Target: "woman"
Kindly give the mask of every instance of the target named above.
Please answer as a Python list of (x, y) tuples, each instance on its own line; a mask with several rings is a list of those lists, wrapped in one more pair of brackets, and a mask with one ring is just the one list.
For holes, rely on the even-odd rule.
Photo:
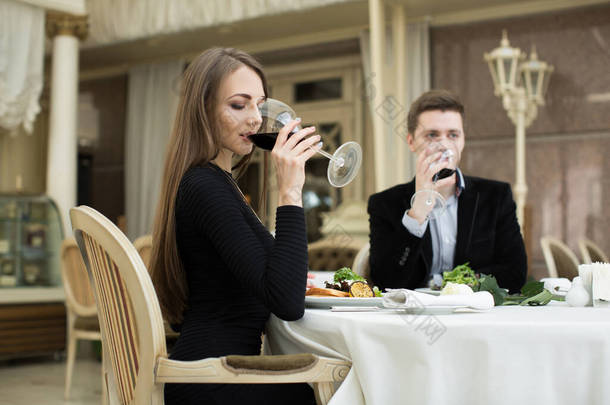
[[(184, 73), (182, 93), (165, 163), (161, 197), (153, 230), (152, 276), (164, 315), (171, 324), (181, 324), (181, 334), (172, 351), (170, 358), (182, 360), (195, 360), (232, 354), (255, 355), (260, 353), (262, 331), (271, 312), (285, 320), (297, 320), (304, 314), (304, 294), (307, 278), (307, 252), (305, 222), (301, 196), (304, 179), (304, 164), (314, 154), (320, 139), (312, 127), (302, 129), (288, 139), (288, 133), (300, 123), (293, 120), (281, 130), (271, 155), (277, 174), (279, 201), (276, 216), (276, 239), (272, 237), (249, 206), (232, 177), (232, 159), (234, 155), (244, 156), (234, 168), (243, 168), (254, 148), (247, 136), (256, 132), (262, 122), (258, 107), (267, 97), (266, 79), (257, 61), (247, 54), (238, 50), (214, 48), (203, 53), (193, 61)], [(313, 392), (307, 384), (242, 385), (226, 384), (165, 384), (165, 404), (262, 403), (314, 403)]]

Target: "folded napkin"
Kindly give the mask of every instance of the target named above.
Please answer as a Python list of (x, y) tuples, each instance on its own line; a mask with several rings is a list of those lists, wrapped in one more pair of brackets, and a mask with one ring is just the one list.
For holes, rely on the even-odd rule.
[(610, 263), (603, 263), (597, 262), (588, 265), (591, 270), (592, 280), (592, 295), (593, 305), (597, 307), (610, 307)]
[(570, 280), (566, 278), (556, 278), (551, 277), (547, 278), (540, 279), (544, 284), (544, 288), (548, 290), (553, 294), (558, 295), (565, 296), (571, 287), (572, 284)]
[(393, 308), (413, 308), (431, 306), (461, 306), (479, 310), (487, 310), (494, 307), (494, 300), (492, 295), (486, 291), (478, 292), (466, 295), (443, 295), (437, 296), (406, 289), (388, 289), (383, 298), (383, 303), (384, 307)]

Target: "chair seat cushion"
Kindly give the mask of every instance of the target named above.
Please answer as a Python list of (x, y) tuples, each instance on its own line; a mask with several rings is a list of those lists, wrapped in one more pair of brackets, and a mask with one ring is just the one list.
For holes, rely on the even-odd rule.
[(97, 316), (93, 316), (91, 317), (77, 317), (75, 321), (75, 329), (91, 331), (100, 331), (99, 323), (98, 320)]
[(317, 357), (309, 353), (302, 354), (282, 355), (269, 355), (251, 356), (231, 355), (223, 358), (223, 364), (233, 372), (239, 373), (243, 373), (255, 371), (266, 372), (293, 371), (306, 369), (314, 366), (318, 359)]

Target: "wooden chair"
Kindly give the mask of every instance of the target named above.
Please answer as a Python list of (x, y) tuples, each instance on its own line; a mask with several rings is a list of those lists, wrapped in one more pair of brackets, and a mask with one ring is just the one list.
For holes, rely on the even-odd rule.
[(77, 244), (74, 238), (67, 238), (62, 243), (60, 252), (61, 264), (61, 272), (65, 294), (65, 302), (67, 314), (67, 351), (65, 385), (64, 398), (69, 399), (77, 346), (77, 340), (101, 340), (100, 330), (95, 301), (84, 264)]
[(349, 362), (307, 354), (282, 356), (230, 356), (189, 361), (170, 360), (167, 355), (163, 322), (159, 305), (152, 282), (140, 256), (124, 234), (104, 216), (89, 207), (81, 206), (70, 210), (71, 221), (79, 247), (94, 287), (94, 291), (98, 308), (105, 358), (104, 366), (105, 382), (111, 398), (123, 404), (163, 404), (163, 388), (165, 383), (286, 383), (308, 382), (313, 384), (318, 404), (325, 404), (334, 392), (334, 383), (342, 381), (350, 369)]
[(370, 267), (369, 263), (370, 249), (370, 243), (366, 243), (358, 252), (355, 258), (352, 266), (352, 270), (357, 274), (365, 278), (367, 282), (372, 283), (370, 276)]
[(578, 276), (578, 268), (579, 262), (577, 257), (569, 247), (559, 240), (555, 238), (546, 236), (541, 238), (541, 246), (549, 274), (549, 277), (563, 277), (572, 280), (574, 276)]
[[(147, 269), (149, 269), (150, 260), (152, 251), (152, 235), (145, 235), (138, 238), (134, 241), (134, 246), (142, 259)], [(179, 333), (174, 331), (171, 327), (168, 322), (164, 320), (164, 326), (166, 337), (169, 341), (165, 343), (175, 342), (179, 335)]]
[(146, 267), (149, 268), (151, 254), (152, 252), (152, 235), (145, 235), (139, 237), (135, 240), (133, 244), (143, 261)]
[(602, 250), (599, 246), (589, 239), (584, 238), (579, 240), (579, 249), (583, 258), (583, 262), (588, 264), (590, 263), (597, 262), (610, 263), (610, 261), (608, 257)]

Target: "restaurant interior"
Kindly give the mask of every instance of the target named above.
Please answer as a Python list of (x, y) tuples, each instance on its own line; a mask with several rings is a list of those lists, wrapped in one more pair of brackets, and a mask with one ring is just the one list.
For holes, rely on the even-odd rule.
[[(610, 80), (610, 0), (191, 0), (0, 0), (0, 405), (162, 402), (164, 382), (236, 383), (306, 382), (313, 386), (318, 404), (451, 404), (610, 403), (610, 322), (604, 307), (610, 298), (610, 177)], [(299, 322), (270, 317), (262, 351), (269, 355), (291, 355), (293, 370), (252, 372), (252, 364), (241, 365), (238, 372), (222, 359), (185, 367), (167, 357), (179, 335), (162, 319), (148, 270), (153, 243), (152, 228), (160, 193), (166, 149), (178, 106), (183, 71), (202, 51), (215, 46), (243, 49), (261, 62), (268, 80), (269, 96), (290, 105), (306, 126), (315, 125), (330, 156), (347, 141), (361, 145), (361, 164), (354, 179), (341, 188), (330, 185), (329, 160), (318, 153), (307, 162), (302, 198), (307, 233), (308, 265), (313, 282), (331, 281), (337, 270), (347, 267), (371, 285), (368, 200), (371, 195), (414, 179), (417, 161), (407, 142), (407, 113), (412, 102), (429, 89), (445, 89), (457, 95), (465, 107), (464, 124), (465, 146), (458, 166), (464, 174), (509, 183), (527, 256), (527, 280), (554, 294), (544, 304), (499, 305), (495, 294), (490, 309), (452, 303), (452, 311), (421, 298), (419, 312), (398, 306), (362, 306), (372, 313), (311, 304)], [(246, 200), (269, 231), (274, 231), (280, 197), (276, 174), (265, 149), (255, 148), (245, 173), (236, 180)], [(589, 304), (571, 305), (579, 281), (588, 292)], [(135, 274), (99, 282), (94, 272), (123, 273), (123, 266)], [(130, 293), (124, 294), (103, 296), (114, 284)], [(115, 330), (123, 325), (138, 325), (133, 335)], [(123, 348), (124, 336), (134, 337), (136, 344)]]

